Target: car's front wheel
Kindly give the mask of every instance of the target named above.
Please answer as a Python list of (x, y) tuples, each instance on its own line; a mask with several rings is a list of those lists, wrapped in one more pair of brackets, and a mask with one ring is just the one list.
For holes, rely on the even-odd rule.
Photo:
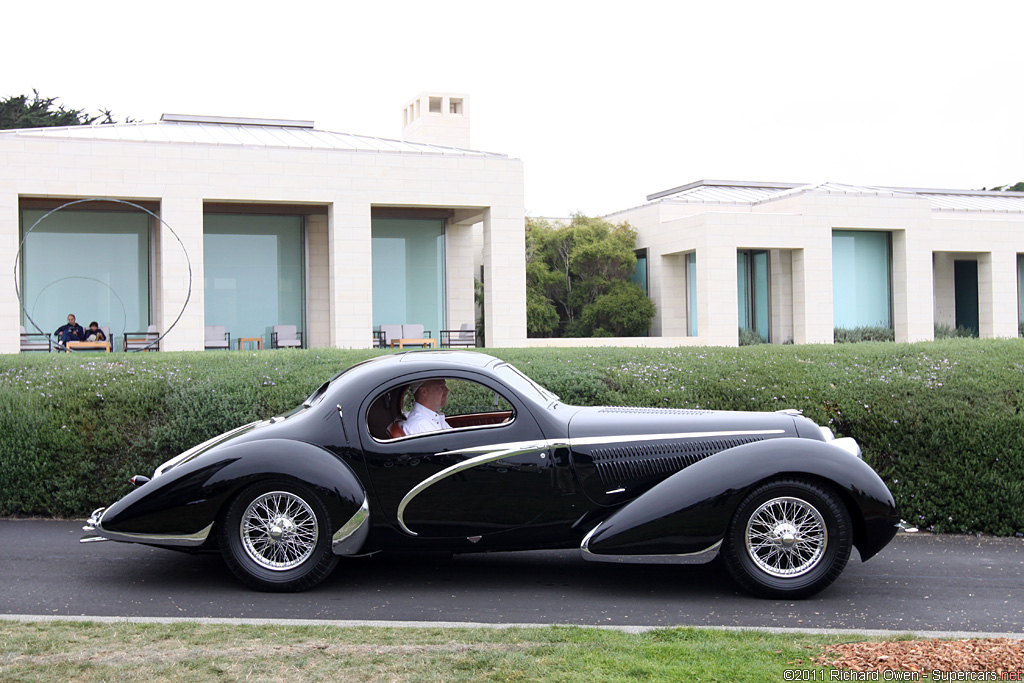
[(746, 590), (762, 597), (789, 599), (808, 597), (827, 587), (841, 574), (850, 556), (852, 545), (852, 526), (849, 513), (842, 501), (833, 491), (817, 483), (798, 479), (767, 482), (751, 491), (739, 505), (730, 523), (725, 539), (723, 557), (730, 575)]
[(317, 495), (303, 486), (288, 482), (262, 482), (249, 487), (238, 494), (227, 507), (220, 530), (221, 553), (232, 572), (248, 585), (259, 590), (281, 592), (306, 590), (321, 582), (337, 564), (338, 559), (330, 550), (331, 529), (326, 507)]

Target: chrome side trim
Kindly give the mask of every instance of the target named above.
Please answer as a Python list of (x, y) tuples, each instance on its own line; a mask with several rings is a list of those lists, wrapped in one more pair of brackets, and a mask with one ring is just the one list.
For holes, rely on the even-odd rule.
[(740, 436), (785, 434), (785, 430), (780, 429), (772, 430), (747, 430), (704, 432), (669, 433), (657, 434), (623, 435), (596, 437), (589, 437), (569, 440), (569, 446), (602, 445), (623, 442), (653, 441), (662, 440)]
[(364, 498), (360, 507), (353, 515), (332, 537), (332, 553), (336, 555), (353, 555), (359, 552), (369, 532), (369, 512), (368, 499), (364, 492)]
[(583, 558), (590, 561), (630, 564), (702, 564), (712, 561), (719, 553), (723, 541), (720, 540), (704, 550), (691, 553), (670, 554), (632, 555), (610, 555), (593, 553), (589, 548), (589, 543), (592, 537), (602, 525), (599, 525), (588, 533), (581, 543), (581, 549)]
[(444, 479), (463, 471), (480, 465), (498, 461), (506, 458), (531, 452), (547, 450), (551, 442), (544, 441), (525, 444), (505, 444), (476, 447), (439, 453), (435, 455), (445, 455), (476, 452), (483, 450), (490, 451), (481, 455), (473, 457), (444, 469), (419, 483), (404, 496), (397, 509), (397, 520), (402, 529), (407, 533), (416, 537), (417, 533), (408, 528), (404, 520), (404, 512), (409, 503), (424, 490)]
[(484, 445), (434, 454), (437, 455), (468, 454), (477, 453), (482, 454), (449, 467), (427, 478), (415, 486), (404, 496), (397, 509), (398, 524), (407, 533), (414, 536), (418, 535), (405, 524), (404, 513), (409, 503), (418, 495), (431, 486), (448, 477), (476, 466), (535, 451), (542, 451), (566, 447), (574, 447), (629, 442), (738, 436), (784, 434), (786, 430), (777, 429), (773, 430), (749, 430), (628, 435), (617, 435), (571, 439), (543, 440)]

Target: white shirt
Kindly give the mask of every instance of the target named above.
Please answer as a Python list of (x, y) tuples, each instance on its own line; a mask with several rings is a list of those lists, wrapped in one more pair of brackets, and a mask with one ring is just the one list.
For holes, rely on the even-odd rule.
[(415, 403), (406, 420), (402, 425), (402, 429), (406, 435), (410, 435), (448, 429), (452, 428), (446, 422), (444, 414), (433, 411), (417, 402)]

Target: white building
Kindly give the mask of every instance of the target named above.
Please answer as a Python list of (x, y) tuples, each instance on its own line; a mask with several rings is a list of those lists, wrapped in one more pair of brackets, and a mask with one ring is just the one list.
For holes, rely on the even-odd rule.
[[(419, 323), (434, 333), (474, 322), (473, 224), (483, 225), (486, 333), (489, 345), (518, 345), (525, 337), (523, 166), (519, 159), (469, 149), (469, 97), (426, 92), (402, 108), (404, 142), (317, 130), (310, 121), (164, 115), (159, 122), (0, 131), (0, 261), (18, 268), (0, 283), (0, 352), (18, 352), (20, 326), (52, 333), (73, 312), (84, 325), (93, 320), (112, 328), (116, 350), (121, 335), (154, 326), (167, 335), (160, 344), (163, 350), (203, 350), (205, 325), (222, 325), (233, 337), (268, 337), (275, 324), (295, 324), (308, 347), (368, 347), (379, 324)], [(102, 198), (131, 203), (80, 201)]]
[(658, 309), (649, 341), (635, 340), (650, 345), (737, 345), (739, 328), (751, 329), (770, 342), (831, 343), (835, 327), (879, 326), (893, 328), (897, 342), (933, 339), (935, 324), (971, 327), (983, 337), (1016, 337), (1024, 314), (1020, 293), (1024, 286), (1024, 193), (867, 187), (826, 183), (814, 185), (720, 181), (701, 181), (648, 196), (647, 204), (604, 217), (613, 222), (627, 221), (638, 231), (639, 267), (647, 269), (649, 293)]

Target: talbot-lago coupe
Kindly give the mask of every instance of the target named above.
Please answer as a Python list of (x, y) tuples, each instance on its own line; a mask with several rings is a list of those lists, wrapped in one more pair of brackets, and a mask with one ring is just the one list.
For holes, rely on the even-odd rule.
[[(342, 556), (360, 556), (390, 550), (462, 553), (579, 547), (585, 559), (610, 562), (701, 563), (720, 555), (730, 575), (745, 589), (759, 596), (789, 599), (812, 595), (832, 583), (843, 570), (855, 545), (863, 561), (878, 553), (895, 535), (899, 519), (894, 499), (880, 477), (862, 460), (855, 440), (839, 438), (792, 409), (775, 413), (627, 407), (579, 407), (566, 404), (511, 365), (487, 354), (465, 351), (417, 351), (383, 356), (352, 366), (318, 388), (300, 407), (285, 415), (245, 425), (200, 444), (157, 467), (152, 477), (132, 477), (136, 488), (118, 502), (93, 512), (81, 541), (114, 540), (189, 551), (219, 551), (232, 572), (254, 589), (286, 592), (312, 588), (328, 576)], [(417, 386), (430, 379), (447, 381), (446, 429), (406, 435), (403, 429)]]

